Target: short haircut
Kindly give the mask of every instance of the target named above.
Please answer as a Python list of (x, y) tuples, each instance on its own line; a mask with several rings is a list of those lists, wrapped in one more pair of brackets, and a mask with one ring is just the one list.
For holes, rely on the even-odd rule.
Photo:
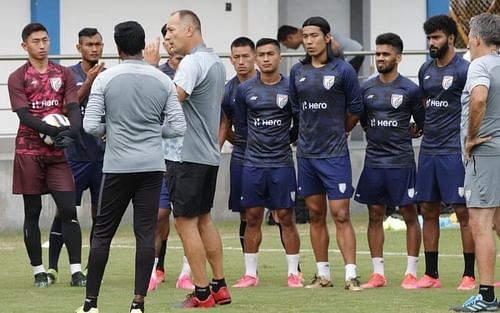
[(25, 26), (22, 31), (22, 39), (24, 43), (28, 37), (33, 33), (35, 32), (42, 31), (46, 32), (48, 35), (48, 32), (45, 26), (40, 23), (30, 23)]
[(82, 37), (92, 37), (98, 34), (100, 35), (100, 34), (96, 28), (84, 28), (79, 31), (78, 36), (78, 37), (80, 41)]
[(278, 51), (281, 51), (280, 45), (278, 41), (276, 39), (268, 38), (262, 38), (258, 40), (256, 44), (256, 49), (262, 46), (271, 44), (277, 47)]
[(117, 24), (114, 29), (114, 39), (117, 46), (120, 51), (128, 55), (136, 55), (144, 49), (145, 45), (145, 34), (144, 30), (140, 24), (134, 21), (128, 21)]
[(161, 33), (164, 39), (164, 36), (165, 38), (167, 32), (167, 28), (168, 24), (164, 24), (161, 28)]
[(482, 13), (471, 18), (470, 23), (470, 35), (480, 37), (484, 41), (487, 46), (494, 45), (500, 45), (500, 16), (495, 14), (487, 13)]
[(393, 47), (397, 50), (400, 55), (403, 51), (404, 45), (403, 47), (403, 42), (399, 35), (392, 33), (388, 32), (390, 33), (385, 33), (381, 34), (376, 37), (376, 45), (389, 45)]
[(246, 46), (250, 47), (252, 51), (255, 51), (256, 47), (255, 48), (255, 44), (250, 38), (242, 36), (237, 38), (232, 42), (230, 47), (231, 49), (235, 47), (246, 47)]
[(431, 17), (423, 24), (423, 28), (426, 35), (428, 35), (437, 31), (441, 31), (447, 35), (447, 36), (454, 35), (456, 41), (457, 35), (457, 27), (456, 23), (452, 18), (447, 15), (437, 15)]
[(281, 25), (283, 26), (279, 27), (277, 35), (277, 40), (280, 42), (282, 42), (286, 40), (287, 36), (295, 34), (299, 31), (298, 28), (288, 25)]
[(199, 18), (193, 11), (184, 9), (185, 10), (180, 10), (176, 11), (170, 15), (172, 16), (178, 13), (181, 20), (186, 20), (184, 19), (189, 18), (194, 26), (195, 29), (201, 32), (201, 22)]

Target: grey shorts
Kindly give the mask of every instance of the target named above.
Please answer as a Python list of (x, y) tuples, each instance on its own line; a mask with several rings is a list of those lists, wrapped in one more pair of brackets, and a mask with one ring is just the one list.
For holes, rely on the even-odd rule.
[(493, 208), (500, 207), (500, 156), (472, 156), (470, 160), (465, 161), (465, 181), (464, 185), (466, 204), (468, 208)]

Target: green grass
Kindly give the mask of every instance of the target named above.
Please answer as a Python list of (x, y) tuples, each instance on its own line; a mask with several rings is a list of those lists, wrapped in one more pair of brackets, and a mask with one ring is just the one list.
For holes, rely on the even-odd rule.
[[(390, 285), (385, 288), (354, 293), (343, 290), (343, 264), (335, 243), (334, 227), (331, 227), (330, 258), (334, 287), (322, 289), (291, 289), (286, 287), (286, 260), (282, 250), (277, 227), (267, 225), (262, 227), (264, 233), (259, 260), (260, 285), (256, 288), (242, 289), (232, 289), (233, 303), (227, 306), (218, 307), (210, 312), (409, 312), (447, 312), (450, 305), (458, 305), (475, 292), (460, 292), (456, 290), (463, 268), (461, 253), (460, 233), (456, 229), (442, 230), (440, 242), (440, 274), (443, 284), (443, 289), (405, 291), (399, 287), (406, 265), (404, 232), (387, 232), (385, 248), (385, 272)], [(0, 252), (0, 273), (2, 308), (1, 312), (17, 313), (34, 312), (40, 313), (71, 312), (83, 303), (84, 288), (69, 288), (70, 278), (65, 251), (61, 257), (59, 282), (45, 290), (32, 287), (33, 280), (21, 233), (1, 233)], [(99, 308), (101, 313), (127, 312), (133, 295), (135, 245), (131, 226), (122, 226), (115, 239), (101, 289)], [(167, 251), (167, 282), (146, 298), (146, 313), (171, 311), (172, 305), (183, 300), (186, 292), (175, 288), (175, 279), (180, 269), (182, 255), (181, 244), (173, 228)], [(233, 283), (244, 273), (244, 264), (237, 233), (238, 221), (219, 223), (224, 246), (225, 273), (229, 285)], [(366, 214), (353, 216), (358, 242), (358, 271), (363, 282), (371, 275), (371, 263), (366, 240)], [(315, 271), (315, 263), (309, 240), (309, 224), (298, 226), (302, 241), (301, 264), (306, 278), (312, 277)], [(421, 255), (419, 274), (424, 272), (424, 261)], [(84, 261), (88, 253), (87, 244), (83, 249)], [(44, 249), (44, 260), (47, 261), (47, 249)], [(84, 243), (89, 234), (85, 231)], [(46, 232), (42, 238), (48, 238)]]

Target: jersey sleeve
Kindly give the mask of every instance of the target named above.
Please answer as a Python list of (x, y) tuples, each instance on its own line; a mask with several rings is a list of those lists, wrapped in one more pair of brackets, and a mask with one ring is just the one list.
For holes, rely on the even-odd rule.
[(474, 88), (480, 85), (484, 85), (488, 90), (490, 86), (490, 80), (488, 71), (483, 63), (482, 63), (480, 59), (472, 62), (468, 70), (467, 79), (469, 82), (467, 85), (469, 94)]
[(412, 86), (410, 89), (410, 103), (411, 113), (414, 120), (416, 124), (418, 129), (423, 129), (425, 118), (425, 113), (423, 105), (421, 92), (419, 87), (417, 86)]
[(233, 118), (233, 111), (231, 107), (231, 92), (230, 83), (226, 83), (225, 89), (221, 106), (222, 108), (222, 112), (227, 119), (232, 120)]
[(363, 109), (359, 117), (359, 121), (362, 128), (365, 129), (367, 125), (367, 113), (366, 111), (367, 107), (364, 103), (365, 99), (365, 95), (368, 88), (367, 86), (367, 82), (365, 82), (361, 87), (361, 95), (363, 103)]
[(29, 102), (25, 91), (24, 80), (24, 75), (25, 71), (21, 69), (18, 69), (9, 76), (8, 81), (8, 89), (11, 105), (12, 111), (16, 111), (22, 108), (29, 108)]
[(244, 85), (241, 85), (237, 87), (237, 89), (235, 98), (234, 115), (234, 119), (240, 123), (241, 123), (240, 127), (245, 128), (247, 127), (247, 105), (245, 99), (245, 89)]
[(63, 70), (65, 82), (65, 94), (64, 98), (65, 102), (64, 105), (67, 106), (67, 105), (72, 103), (77, 104), (79, 103), (77, 93), (78, 90), (74, 76), (72, 72), (69, 68), (63, 66)]
[(174, 83), (178, 86), (182, 88), (190, 96), (196, 84), (199, 79), (202, 72), (200, 67), (189, 54), (183, 58), (178, 68), (174, 78)]
[(290, 73), (289, 82), (289, 100), (291, 105), (292, 111), (293, 116), (298, 118), (300, 110), (300, 109), (297, 96), (297, 90), (295, 85), (296, 67), (297, 66), (293, 66)]
[(344, 79), (346, 96), (346, 100), (347, 112), (358, 116), (362, 114), (363, 108), (363, 102), (361, 96), (361, 90), (357, 76), (355, 70), (350, 65), (346, 67), (344, 74)]
[(427, 95), (425, 94), (423, 80), (424, 82), (424, 69), (427, 68), (427, 63), (424, 63), (419, 69), (418, 74), (419, 90), (422, 97), (423, 98), (427, 98)]
[(92, 86), (83, 121), (83, 127), (86, 132), (97, 137), (102, 136), (105, 132), (105, 126), (101, 122), (101, 116), (105, 115), (104, 89), (102, 77), (101, 75), (98, 75), (94, 81)]
[(184, 114), (180, 104), (178, 100), (176, 91), (175, 86), (171, 80), (167, 76), (168, 80), (166, 86), (167, 94), (168, 92), (167, 100), (164, 111), (164, 123), (162, 127), (162, 137), (165, 138), (179, 137), (185, 134), (186, 127), (186, 123)]

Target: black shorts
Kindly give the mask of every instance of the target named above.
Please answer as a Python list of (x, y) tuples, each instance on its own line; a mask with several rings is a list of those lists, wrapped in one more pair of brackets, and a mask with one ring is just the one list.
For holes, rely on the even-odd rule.
[(218, 169), (218, 166), (213, 166), (202, 164), (186, 162), (177, 162), (167, 161), (167, 165), (166, 174), (172, 206), (172, 210), (174, 217), (195, 217), (209, 213), (212, 207), (215, 193)]

